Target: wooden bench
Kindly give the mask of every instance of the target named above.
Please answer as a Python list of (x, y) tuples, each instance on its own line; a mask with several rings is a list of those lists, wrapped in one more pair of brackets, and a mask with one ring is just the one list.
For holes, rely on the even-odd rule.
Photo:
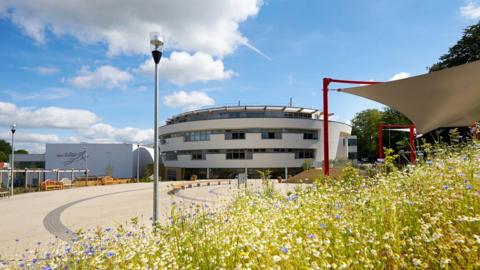
[(118, 184), (116, 183), (118, 183), (117, 179), (112, 178), (114, 177), (108, 176), (104, 176), (106, 177), (102, 177), (101, 180), (102, 185)]
[(41, 190), (46, 191), (50, 190), (54, 190), (63, 189), (63, 183), (48, 179), (42, 183), (41, 184)]
[(9, 192), (7, 191), (0, 191), (0, 197), (7, 196), (9, 195)]
[(185, 189), (185, 186), (181, 184), (174, 184), (173, 187), (173, 189), (177, 189), (177, 190), (181, 189)]

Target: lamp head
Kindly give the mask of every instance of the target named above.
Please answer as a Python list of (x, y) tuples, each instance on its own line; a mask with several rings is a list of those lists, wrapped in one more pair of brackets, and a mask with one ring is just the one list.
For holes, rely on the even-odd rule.
[(160, 61), (162, 54), (163, 45), (164, 45), (163, 39), (159, 33), (157, 32), (151, 32), (150, 35), (150, 43), (152, 54), (155, 64), (158, 64)]
[(12, 134), (13, 133), (15, 133), (16, 129), (16, 124), (12, 124), (11, 127)]
[(163, 39), (159, 33), (157, 32), (151, 32), (150, 35), (150, 39), (151, 51), (162, 51), (163, 47), (164, 44)]

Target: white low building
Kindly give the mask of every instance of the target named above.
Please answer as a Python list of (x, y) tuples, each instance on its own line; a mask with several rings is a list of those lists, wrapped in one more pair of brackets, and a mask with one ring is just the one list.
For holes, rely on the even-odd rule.
[[(240, 173), (248, 172), (249, 177), (259, 176), (256, 171), (260, 169), (271, 169), (274, 176), (280, 176), (284, 177), (296, 174), (307, 163), (314, 167), (321, 167), (323, 159), (323, 125), (322, 114), (319, 110), (293, 107), (273, 106), (236, 106), (234, 107), (220, 107), (187, 112), (173, 117), (167, 121), (166, 125), (159, 128), (160, 150), (165, 169), (163, 177), (170, 180), (187, 179), (194, 175), (200, 178), (231, 178)], [(329, 121), (329, 127), (330, 159), (347, 159), (349, 155), (348, 141), (351, 131), (351, 125), (335, 121)]]
[[(110, 175), (116, 178), (136, 178), (138, 173), (138, 178), (144, 178), (145, 167), (152, 167), (153, 161), (153, 148), (142, 146), (138, 147), (137, 144), (114, 144), (92, 143), (72, 143), (68, 144), (46, 144), (46, 149), (45, 154), (15, 154), (15, 183), (20, 186), (25, 180), (26, 170), (40, 169), (44, 169), (48, 171), (40, 176), (41, 179), (71, 178), (71, 173), (67, 170), (83, 170), (82, 172), (76, 172), (73, 177), (85, 176), (84, 171), (87, 168), (90, 176), (99, 176)], [(0, 182), (7, 183), (10, 174), (8, 169), (0, 173)], [(38, 183), (38, 173), (30, 173), (28, 176), (28, 182), (32, 184)], [(58, 169), (67, 171), (58, 176), (54, 171)], [(147, 169), (151, 174), (151, 168)]]

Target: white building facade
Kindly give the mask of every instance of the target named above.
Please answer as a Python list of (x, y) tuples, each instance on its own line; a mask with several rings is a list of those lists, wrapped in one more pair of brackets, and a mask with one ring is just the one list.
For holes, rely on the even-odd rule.
[[(285, 177), (298, 173), (306, 162), (312, 167), (321, 167), (323, 159), (323, 125), (322, 114), (319, 110), (293, 107), (271, 106), (236, 106), (205, 109), (184, 113), (173, 117), (167, 121), (166, 125), (159, 128), (160, 146), (160, 152), (165, 168), (164, 179), (172, 180), (187, 179), (195, 174), (199, 178), (232, 178), (239, 173), (248, 172), (249, 177), (258, 176), (256, 170), (271, 169), (273, 176)], [(329, 126), (330, 159), (347, 159), (349, 154), (348, 149), (348, 138), (351, 132), (351, 126), (342, 122), (330, 121)]]

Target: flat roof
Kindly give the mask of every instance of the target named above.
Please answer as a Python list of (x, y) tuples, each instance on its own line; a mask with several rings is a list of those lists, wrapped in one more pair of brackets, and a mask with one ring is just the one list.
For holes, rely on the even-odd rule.
[(230, 112), (251, 111), (274, 111), (279, 112), (277, 111), (296, 113), (302, 113), (313, 114), (319, 112), (319, 110), (310, 108), (298, 107), (287, 106), (267, 105), (248, 105), (240, 106), (223, 106), (207, 108), (189, 111), (170, 117), (167, 121), (175, 119), (175, 118), (184, 117), (189, 115), (193, 115), (201, 113), (224, 112)]

